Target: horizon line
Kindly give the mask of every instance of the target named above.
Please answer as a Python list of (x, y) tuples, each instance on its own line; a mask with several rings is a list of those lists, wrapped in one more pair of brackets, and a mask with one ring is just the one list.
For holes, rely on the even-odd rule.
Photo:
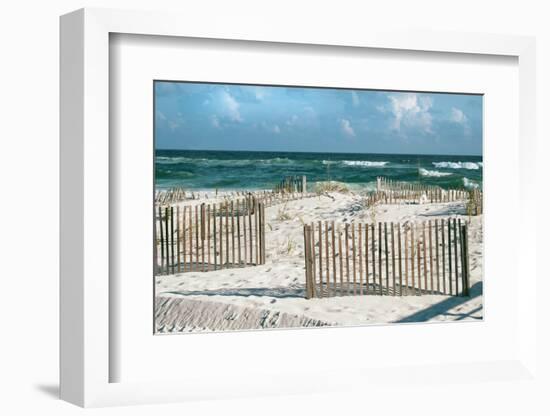
[(211, 149), (184, 149), (162, 148), (155, 148), (154, 151), (184, 151), (207, 152), (254, 152), (259, 153), (263, 152), (278, 153), (283, 153), (324, 154), (330, 153), (337, 154), (346, 154), (369, 155), (399, 155), (422, 156), (455, 156), (478, 157), (483, 157), (483, 154), (448, 154), (426, 153), (393, 153), (371, 152), (367, 152), (363, 153), (359, 152), (348, 152), (328, 151), (324, 152), (316, 151), (291, 151), (269, 150), (233, 150)]

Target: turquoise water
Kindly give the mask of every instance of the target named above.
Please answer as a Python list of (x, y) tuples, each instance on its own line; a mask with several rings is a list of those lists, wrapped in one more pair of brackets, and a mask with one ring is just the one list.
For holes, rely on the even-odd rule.
[(343, 182), (356, 189), (374, 189), (376, 177), (383, 176), (394, 180), (438, 185), (444, 188), (469, 188), (482, 186), (483, 161), (481, 156), (406, 155), (386, 154), (307, 153), (275, 152), (167, 150), (157, 150), (155, 164), (155, 181), (157, 189), (179, 186), (187, 189), (208, 190), (270, 189), (287, 175), (306, 175), (309, 183), (329, 180)]

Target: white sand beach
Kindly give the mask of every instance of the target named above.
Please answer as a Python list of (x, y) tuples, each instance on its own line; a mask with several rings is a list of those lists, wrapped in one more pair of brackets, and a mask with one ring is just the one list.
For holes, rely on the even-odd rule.
[[(414, 204), (408, 205), (377, 205), (373, 208), (365, 209), (361, 194), (333, 192), (320, 196), (298, 200), (266, 208), (266, 264), (255, 266), (206, 272), (193, 272), (156, 276), (156, 311), (158, 332), (192, 332), (231, 329), (249, 329), (333, 325), (360, 325), (405, 322), (478, 320), (483, 319), (482, 294), (482, 243), (483, 239), (482, 216), (467, 216), (464, 202)], [(303, 224), (324, 220), (352, 223), (425, 221), (452, 216), (469, 223), (470, 280), (471, 293), (469, 297), (430, 294), (402, 296), (367, 295), (363, 296), (337, 296), (326, 298), (305, 299), (304, 251)], [(179, 204), (185, 205), (216, 202), (212, 197), (205, 201), (199, 199)]]

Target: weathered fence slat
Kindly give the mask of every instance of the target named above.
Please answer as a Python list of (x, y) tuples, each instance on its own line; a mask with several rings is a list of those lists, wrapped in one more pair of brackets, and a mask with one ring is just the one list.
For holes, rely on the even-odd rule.
[(448, 259), (449, 267), (448, 274), (449, 294), (453, 295), (452, 294), (452, 248), (451, 237), (451, 221), (450, 217), (447, 221), (448, 241), (449, 245), (448, 250)]
[(346, 289), (348, 296), (350, 293), (350, 271), (349, 262), (350, 258), (349, 253), (349, 224), (345, 223), (345, 235), (346, 257)]
[(376, 237), (374, 229), (374, 224), (371, 224), (371, 243), (372, 265), (372, 289), (373, 293), (376, 293), (376, 248), (375, 241)]
[(197, 271), (199, 270), (200, 254), (199, 233), (199, 223), (198, 206), (195, 206), (195, 251), (196, 249), (195, 256), (196, 263), (195, 266), (195, 270)]
[(422, 224), (422, 245), (423, 255), (424, 287), (425, 293), (429, 292), (428, 291), (428, 273), (427, 269), (426, 246), (426, 230), (425, 221), (423, 221)]
[(323, 248), (322, 243), (323, 245), (322, 230), (322, 223), (320, 220), (318, 223), (318, 234), (319, 240), (318, 238), (319, 250), (319, 281), (320, 297), (324, 296), (323, 295)]
[(383, 293), (383, 277), (382, 256), (382, 224), (380, 221), (378, 224), (378, 259), (379, 281), (379, 294), (382, 295)]
[(469, 279), (470, 275), (469, 262), (468, 239), (468, 229), (465, 223), (462, 227), (462, 233), (461, 231), (463, 241), (462, 242), (462, 249), (464, 261), (463, 276), (464, 281), (463, 286), (463, 296), (469, 296), (470, 287), (470, 283)]
[(405, 266), (405, 283), (406, 291), (407, 295), (410, 294), (409, 279), (408, 258), (408, 229), (405, 225), (404, 230), (404, 246), (405, 256), (404, 260)]
[(340, 295), (343, 295), (343, 266), (342, 245), (342, 235), (341, 230), (339, 225), (338, 230), (338, 241), (339, 249), (338, 254), (339, 252), (339, 262), (340, 282), (339, 291)]
[(400, 296), (403, 296), (403, 290), (402, 269), (402, 256), (401, 235), (401, 226), (398, 222), (397, 226), (398, 228), (398, 258), (399, 278)]
[(366, 290), (366, 294), (369, 294), (370, 289), (369, 288), (369, 235), (369, 228), (368, 224), (365, 224), (365, 274)]
[(432, 238), (432, 222), (430, 219), (429, 222), (428, 230), (429, 236), (429, 255), (430, 277), (430, 293), (432, 294), (434, 293), (433, 266), (433, 259)]
[(325, 252), (326, 274), (326, 286), (327, 296), (330, 296), (330, 272), (329, 251), (329, 230), (328, 221), (325, 221)]
[(337, 288), (337, 284), (336, 253), (335, 232), (335, 224), (333, 220), (331, 225), (332, 231), (331, 230), (332, 247), (332, 257), (333, 285), (333, 292), (336, 296)]
[(443, 293), (446, 294), (447, 293), (446, 288), (446, 276), (445, 255), (445, 220), (441, 218), (441, 239), (442, 243), (441, 247), (442, 251), (441, 261), (442, 265), (442, 275), (443, 289)]
[(362, 240), (362, 225), (360, 222), (358, 225), (358, 245), (357, 243), (358, 250), (358, 254), (359, 276), (359, 291), (360, 295), (363, 295), (363, 268), (362, 253), (363, 249)]
[(453, 243), (454, 251), (455, 273), (455, 295), (459, 296), (459, 282), (458, 263), (458, 259), (457, 238), (457, 220), (455, 217), (453, 220), (453, 236), (454, 240)]
[(356, 295), (357, 293), (357, 285), (356, 264), (356, 253), (355, 232), (355, 225), (353, 222), (351, 225), (352, 248), (353, 269), (353, 294)]
[(395, 296), (396, 294), (396, 278), (397, 272), (396, 274), (395, 259), (395, 239), (394, 228), (394, 224), (392, 221), (390, 225), (391, 233), (391, 247), (392, 269), (392, 295)]
[(411, 224), (411, 273), (412, 293), (416, 293), (416, 287), (414, 271), (414, 258), (416, 251), (415, 251), (414, 230), (414, 224)]

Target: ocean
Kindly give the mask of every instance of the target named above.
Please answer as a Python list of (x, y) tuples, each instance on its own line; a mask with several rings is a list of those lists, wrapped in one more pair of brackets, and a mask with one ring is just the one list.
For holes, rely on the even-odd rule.
[(156, 189), (164, 189), (172, 187), (181, 187), (192, 190), (249, 190), (270, 189), (286, 176), (297, 175), (306, 175), (308, 183), (331, 180), (346, 183), (351, 190), (374, 190), (377, 176), (383, 176), (397, 181), (416, 182), (439, 186), (446, 189), (453, 188), (473, 188), (482, 186), (483, 162), (481, 156), (407, 155), (403, 154), (370, 154), (278, 152), (225, 151), (171, 150), (157, 150), (155, 160), (155, 181)]

